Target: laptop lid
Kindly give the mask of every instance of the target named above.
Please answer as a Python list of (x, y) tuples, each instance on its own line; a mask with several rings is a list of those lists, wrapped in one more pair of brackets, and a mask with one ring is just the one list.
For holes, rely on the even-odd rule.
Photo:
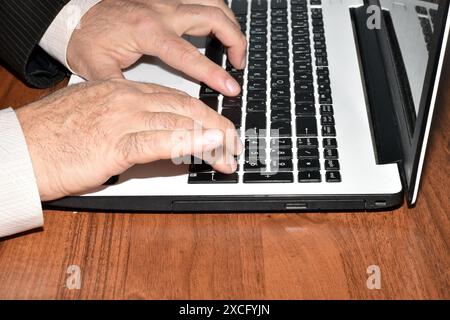
[(391, 28), (391, 32), (395, 33), (397, 50), (396, 54), (400, 56), (405, 72), (403, 79), (405, 87), (409, 89), (409, 103), (404, 103), (403, 113), (405, 126), (400, 126), (401, 130), (406, 131), (402, 135), (403, 157), (402, 166), (406, 193), (408, 205), (413, 206), (417, 200), (418, 191), (435, 104), (444, 61), (450, 28), (449, 7), (449, 0), (380, 0), (382, 8), (390, 12), (387, 24)]
[[(364, 73), (375, 150), (378, 164), (397, 162), (402, 179), (408, 205), (413, 206), (416, 202), (421, 174), (440, 80), (448, 41), (450, 20), (449, 15), (449, 0), (365, 0), (365, 6), (354, 11), (358, 40)], [(378, 11), (381, 17), (378, 26), (368, 14)]]

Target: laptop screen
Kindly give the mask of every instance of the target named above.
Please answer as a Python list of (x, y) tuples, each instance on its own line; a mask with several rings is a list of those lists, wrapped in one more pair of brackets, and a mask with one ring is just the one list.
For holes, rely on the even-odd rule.
[(435, 33), (437, 27), (439, 10), (443, 8), (442, 3), (448, 0), (380, 0), (381, 6), (390, 13), (391, 25), (396, 36), (397, 44), (397, 48), (402, 59), (405, 75), (405, 80), (408, 83), (404, 87), (408, 101), (406, 104), (408, 108), (405, 112), (407, 113), (410, 130), (414, 132), (417, 117), (424, 89), (424, 83)]
[(416, 201), (418, 184), (420, 177), (435, 99), (435, 93), (438, 83), (441, 70), (440, 64), (442, 64), (446, 38), (448, 34), (448, 24), (447, 20), (449, 0), (379, 0), (382, 8), (389, 13), (386, 17), (386, 23), (391, 39), (395, 39), (392, 48), (397, 59), (400, 63), (399, 71), (402, 81), (403, 111), (400, 113), (404, 115), (409, 138), (404, 139), (404, 169), (405, 179), (408, 186), (408, 201), (411, 205)]

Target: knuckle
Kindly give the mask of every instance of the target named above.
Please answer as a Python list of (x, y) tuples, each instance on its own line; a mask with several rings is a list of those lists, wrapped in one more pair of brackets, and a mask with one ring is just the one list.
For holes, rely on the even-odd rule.
[(148, 33), (149, 30), (155, 30), (159, 25), (158, 21), (156, 18), (157, 16), (145, 10), (137, 10), (133, 18), (133, 22), (131, 23), (138, 32), (141, 32)]

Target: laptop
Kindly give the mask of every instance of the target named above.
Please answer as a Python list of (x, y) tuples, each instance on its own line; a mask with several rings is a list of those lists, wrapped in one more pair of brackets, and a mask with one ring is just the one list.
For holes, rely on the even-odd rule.
[[(449, 34), (449, 0), (229, 0), (228, 4), (234, 12), (248, 40), (248, 62), (245, 71), (236, 70), (228, 63), (222, 45), (213, 38), (189, 38), (206, 55), (229, 72), (242, 86), (242, 94), (237, 97), (224, 97), (202, 84), (195, 82), (153, 58), (147, 57), (126, 71), (125, 76), (131, 80), (160, 84), (182, 90), (199, 99), (234, 123), (246, 149), (238, 158), (239, 170), (231, 175), (214, 172), (208, 164), (195, 157), (192, 162), (179, 164), (174, 161), (160, 161), (144, 165), (137, 165), (100, 187), (87, 193), (54, 201), (46, 206), (66, 209), (140, 212), (263, 212), (270, 211), (287, 212), (357, 210), (385, 210), (402, 205), (405, 200), (410, 207), (417, 201), (420, 178)], [(73, 76), (70, 85), (84, 80)]]

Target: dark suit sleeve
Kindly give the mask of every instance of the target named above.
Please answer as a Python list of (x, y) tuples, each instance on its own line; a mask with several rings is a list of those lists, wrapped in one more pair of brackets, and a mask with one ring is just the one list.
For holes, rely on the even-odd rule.
[(40, 48), (38, 44), (46, 31), (56, 16), (59, 12), (69, 0), (0, 0), (0, 58), (1, 62), (29, 85), (40, 88), (50, 87), (63, 79), (67, 72), (65, 68)]

